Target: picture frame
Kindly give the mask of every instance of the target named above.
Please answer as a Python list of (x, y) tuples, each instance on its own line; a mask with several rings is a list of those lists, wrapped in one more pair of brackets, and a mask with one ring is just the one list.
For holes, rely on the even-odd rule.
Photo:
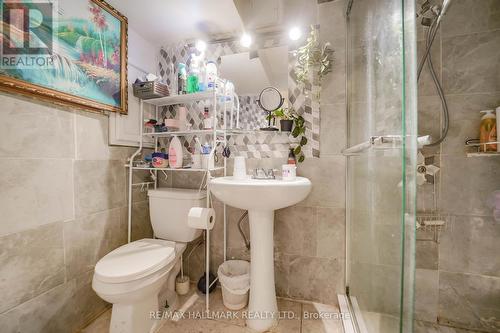
[[(22, 95), (60, 105), (96, 112), (107, 111), (128, 114), (128, 82), (127, 77), (128, 41), (128, 23), (127, 18), (103, 0), (58, 0), (57, 4), (51, 0), (30, 1), (20, 7), (19, 0), (12, 2), (5, 0), (2, 5), (2, 23), (0, 59), (0, 91)], [(24, 19), (29, 16), (29, 25), (16, 22), (15, 15), (5, 15), (10, 9), (14, 14), (26, 9)], [(32, 39), (38, 43), (36, 49), (32, 45)], [(48, 39), (49, 29), (52, 33), (52, 41)], [(42, 58), (47, 62), (41, 67)], [(35, 59), (36, 63), (31, 63), (28, 59)], [(35, 18), (30, 17), (31, 13), (37, 14)], [(33, 25), (39, 30), (29, 28)]]

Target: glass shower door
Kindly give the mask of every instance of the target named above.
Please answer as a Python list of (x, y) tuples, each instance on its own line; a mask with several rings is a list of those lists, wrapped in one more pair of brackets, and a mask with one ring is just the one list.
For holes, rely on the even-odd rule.
[(346, 10), (347, 34), (348, 148), (343, 152), (347, 156), (347, 260), (346, 281), (350, 304), (356, 318), (357, 328), (360, 332), (412, 332), (414, 269), (415, 174), (417, 147), (416, 82), (414, 73), (416, 68), (415, 39), (415, 15), (413, 1), (395, 0), (353, 0), (349, 2)]

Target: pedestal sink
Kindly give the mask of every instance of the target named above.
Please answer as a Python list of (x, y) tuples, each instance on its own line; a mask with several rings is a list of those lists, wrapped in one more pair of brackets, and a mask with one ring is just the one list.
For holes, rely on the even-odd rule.
[(274, 224), (274, 210), (293, 205), (305, 199), (311, 189), (311, 183), (307, 178), (299, 177), (291, 181), (285, 181), (278, 179), (253, 179), (249, 178), (241, 180), (230, 177), (213, 178), (209, 184), (211, 192), (220, 200), (226, 204), (238, 208), (248, 210), (249, 214), (251, 249), (251, 283), (248, 313), (247, 326), (255, 331), (263, 332), (271, 328), (276, 324), (278, 314), (274, 278), (274, 253), (273, 249), (274, 243), (273, 236)]

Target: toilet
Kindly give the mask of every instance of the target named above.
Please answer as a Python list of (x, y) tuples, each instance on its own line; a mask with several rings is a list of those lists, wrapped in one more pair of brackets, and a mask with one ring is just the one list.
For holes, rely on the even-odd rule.
[(92, 284), (94, 291), (104, 300), (113, 304), (110, 328), (110, 333), (148, 333), (155, 330), (160, 321), (151, 317), (151, 313), (160, 310), (165, 304), (163, 299), (159, 300), (160, 293), (166, 295), (166, 301), (170, 307), (176, 301), (175, 284), (176, 277), (180, 270), (182, 255), (188, 242), (193, 241), (201, 235), (202, 230), (188, 227), (187, 221), (190, 208), (195, 207), (204, 207), (206, 203), (206, 192), (187, 189), (161, 188), (148, 191), (151, 223), (156, 239), (141, 239), (122, 246), (107, 254), (96, 264)]

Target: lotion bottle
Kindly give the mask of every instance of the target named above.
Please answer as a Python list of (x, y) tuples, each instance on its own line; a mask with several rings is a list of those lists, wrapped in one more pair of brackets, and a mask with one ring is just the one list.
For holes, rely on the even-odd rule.
[(496, 127), (496, 118), (494, 110), (485, 110), (479, 112), (484, 114), (481, 119), (480, 132), (480, 151), (485, 152), (497, 152), (497, 144), (484, 144), (490, 142), (494, 142), (497, 140)]
[(183, 151), (181, 142), (177, 136), (173, 136), (170, 142), (169, 149), (169, 163), (171, 168), (182, 168), (183, 164)]

